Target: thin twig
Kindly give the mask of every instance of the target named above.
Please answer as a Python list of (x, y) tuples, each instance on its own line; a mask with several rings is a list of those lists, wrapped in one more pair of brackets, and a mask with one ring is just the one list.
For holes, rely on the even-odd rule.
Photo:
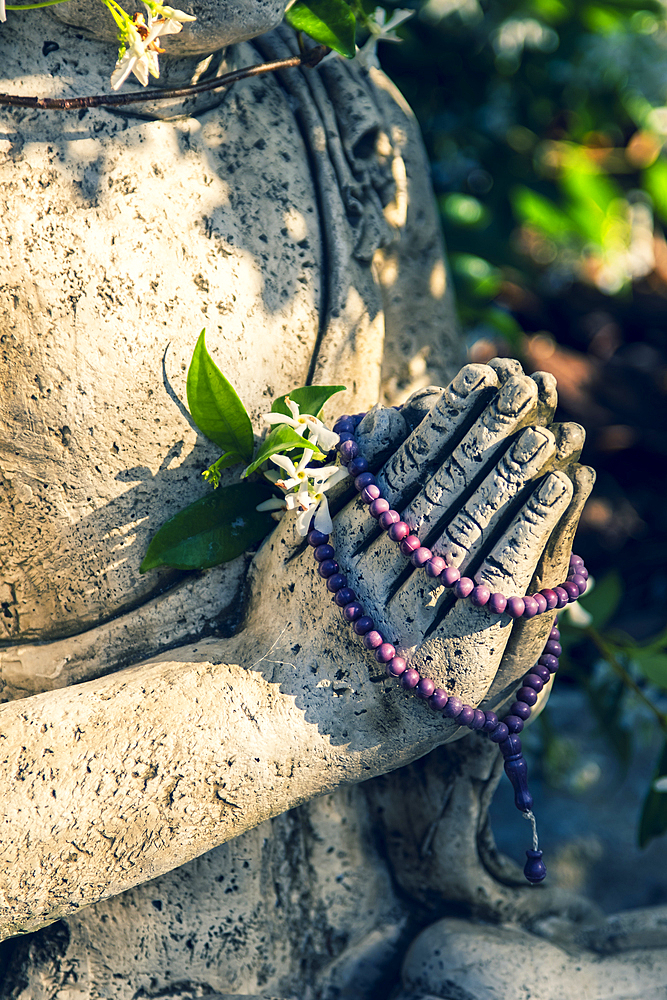
[(594, 627), (589, 626), (584, 630), (602, 655), (626, 686), (630, 688), (645, 706), (649, 708), (657, 717), (663, 731), (667, 733), (667, 715), (658, 709), (643, 692), (639, 686), (621, 663), (613, 650)]
[(287, 68), (302, 66), (312, 67), (318, 64), (330, 50), (325, 46), (319, 46), (302, 55), (243, 68), (206, 81), (180, 88), (157, 88), (146, 91), (121, 94), (105, 94), (71, 98), (43, 98), (4, 94), (0, 94), (0, 105), (23, 107), (47, 110), (72, 110), (105, 106), (123, 106), (135, 103), (140, 103), (187, 97), (225, 87), (243, 79)]

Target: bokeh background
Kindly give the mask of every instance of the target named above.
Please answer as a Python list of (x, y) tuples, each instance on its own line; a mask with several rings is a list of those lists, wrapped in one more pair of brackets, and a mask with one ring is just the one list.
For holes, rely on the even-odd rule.
[[(555, 694), (542, 718), (527, 734), (542, 816), (544, 845), (553, 855), (560, 884), (589, 891), (606, 910), (667, 902), (667, 501), (667, 6), (650, 0), (418, 0), (384, 5), (388, 13), (411, 6), (415, 15), (398, 29), (403, 44), (379, 43), (379, 61), (413, 106), (423, 131), (470, 360), (484, 362), (497, 355), (518, 357), (528, 371), (548, 370), (558, 378), (560, 403), (557, 419), (581, 422), (588, 432), (582, 460), (597, 469), (598, 483), (584, 513), (576, 544), (597, 583), (582, 602), (589, 614), (563, 623), (564, 656)], [(511, 804), (499, 791), (494, 805), (497, 836), (501, 848), (516, 854), (517, 830)]]

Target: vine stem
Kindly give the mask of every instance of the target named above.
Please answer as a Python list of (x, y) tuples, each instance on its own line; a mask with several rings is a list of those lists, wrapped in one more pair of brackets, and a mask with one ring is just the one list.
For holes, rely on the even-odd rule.
[(592, 626), (587, 626), (585, 631), (600, 653), (627, 687), (631, 689), (639, 699), (657, 718), (662, 731), (667, 734), (667, 714), (661, 712), (644, 693), (618, 658), (612, 647), (607, 643), (599, 632)]
[(210, 80), (179, 88), (155, 88), (148, 91), (122, 94), (103, 94), (70, 98), (49, 98), (29, 97), (7, 94), (0, 94), (0, 105), (47, 110), (72, 110), (105, 106), (123, 106), (132, 104), (187, 97), (228, 86), (240, 80), (288, 68), (302, 66), (314, 67), (332, 50), (325, 46), (319, 46), (301, 55), (247, 67), (225, 74)]

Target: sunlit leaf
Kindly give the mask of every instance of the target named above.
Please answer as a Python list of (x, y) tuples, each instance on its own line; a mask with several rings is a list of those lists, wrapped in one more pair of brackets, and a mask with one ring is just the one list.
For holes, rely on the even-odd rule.
[(642, 186), (651, 197), (656, 214), (660, 217), (663, 222), (667, 222), (667, 159), (661, 157), (651, 166), (642, 173)]
[(151, 541), (140, 568), (141, 573), (162, 566), (168, 566), (180, 569), (204, 569), (232, 560), (265, 537), (277, 525), (268, 512), (258, 512), (255, 507), (274, 494), (270, 487), (260, 482), (243, 482), (219, 489), (206, 495), (175, 515), (160, 528)]
[(592, 591), (580, 598), (579, 604), (592, 616), (592, 626), (601, 631), (611, 619), (620, 603), (623, 591), (621, 580), (618, 572), (612, 571), (596, 584)]
[(205, 333), (203, 329), (194, 350), (187, 377), (187, 395), (189, 410), (199, 429), (225, 452), (236, 453), (247, 462), (252, 456), (254, 440), (251, 422), (244, 406), (234, 389), (215, 364), (208, 353), (205, 343)]
[[(308, 442), (288, 425), (279, 425), (268, 434), (252, 462), (243, 473), (245, 478), (255, 471), (272, 455), (300, 448), (302, 451), (309, 446)], [(318, 449), (313, 447), (313, 460), (322, 460), (327, 456)]]
[(349, 58), (353, 58), (355, 54), (355, 18), (348, 4), (341, 0), (298, 0), (286, 13), (285, 18), (294, 29), (302, 31), (318, 42)]
[(667, 793), (656, 791), (653, 786), (654, 782), (659, 778), (667, 776), (667, 740), (664, 745), (647, 795), (643, 804), (638, 833), (638, 841), (641, 848), (645, 847), (651, 839), (661, 836), (667, 832)]
[(337, 393), (345, 390), (346, 386), (338, 385), (328, 385), (324, 386), (307, 386), (298, 388), (283, 396), (277, 398), (272, 404), (271, 411), (292, 416), (285, 402), (287, 394), (294, 403), (298, 404), (301, 414), (309, 414), (318, 417), (328, 399)]
[(552, 201), (534, 190), (521, 186), (516, 186), (511, 193), (511, 201), (514, 212), (518, 219), (538, 228), (557, 242), (561, 241), (566, 237), (579, 233), (579, 228), (571, 218)]

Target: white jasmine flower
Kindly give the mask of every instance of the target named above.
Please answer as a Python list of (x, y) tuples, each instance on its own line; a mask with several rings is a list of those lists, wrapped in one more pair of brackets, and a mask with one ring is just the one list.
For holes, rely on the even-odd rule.
[(0, 22), (6, 22), (6, 15), (5, 0), (0, 0)]
[(157, 12), (161, 18), (180, 23), (187, 22), (191, 22), (197, 20), (196, 16), (188, 14), (180, 10), (167, 6), (160, 6)]
[(154, 40), (150, 33), (150, 29), (145, 24), (141, 15), (135, 15), (136, 22), (128, 24), (126, 28), (128, 45), (116, 65), (111, 77), (111, 90), (117, 90), (126, 81), (130, 73), (134, 74), (143, 86), (147, 86), (149, 74), (157, 78), (159, 74), (158, 52), (153, 49), (148, 49)]
[(286, 396), (285, 402), (292, 415), (288, 417), (283, 414), (271, 412), (263, 415), (265, 421), (271, 424), (287, 424), (303, 437), (308, 430), (308, 441), (314, 445), (319, 444), (324, 451), (330, 451), (339, 442), (339, 435), (329, 429), (315, 416), (308, 414), (301, 415), (299, 405), (295, 403)]
[(307, 501), (303, 495), (299, 497), (302, 510), (296, 521), (297, 532), (303, 536), (307, 535), (310, 527), (310, 523), (314, 514), (314, 528), (325, 533), (330, 533), (333, 529), (333, 523), (330, 515), (326, 491), (346, 477), (348, 474), (346, 468), (333, 466), (324, 468), (316, 471), (326, 474), (321, 478), (315, 479), (312, 485), (308, 488)]
[(309, 468), (308, 463), (312, 458), (314, 451), (309, 449), (305, 449), (302, 457), (297, 466), (285, 455), (279, 454), (270, 457), (270, 461), (277, 465), (288, 473), (289, 478), (285, 480), (277, 479), (275, 484), (284, 490), (288, 491), (295, 487), (299, 487), (306, 482), (309, 475), (312, 479), (316, 474), (323, 470)]
[(372, 35), (357, 53), (356, 58), (360, 63), (368, 68), (372, 66), (379, 67), (376, 50), (377, 43), (381, 41), (400, 42), (401, 38), (393, 31), (402, 23), (414, 15), (415, 10), (399, 9), (395, 10), (387, 22), (385, 8), (378, 7), (367, 25)]

